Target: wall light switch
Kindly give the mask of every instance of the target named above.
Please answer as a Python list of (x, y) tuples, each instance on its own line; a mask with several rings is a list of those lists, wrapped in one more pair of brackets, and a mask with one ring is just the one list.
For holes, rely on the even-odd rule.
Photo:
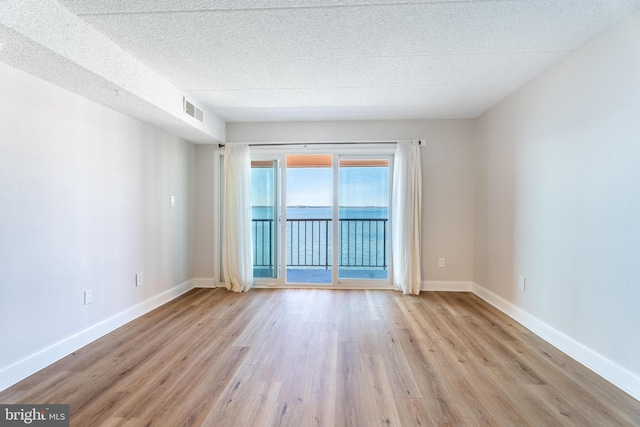
[(87, 305), (92, 304), (93, 298), (92, 294), (92, 290), (85, 290), (84, 293), (84, 305)]
[(526, 282), (526, 277), (524, 276), (519, 276), (518, 285), (519, 289), (524, 291), (525, 290)]
[(141, 273), (137, 273), (136, 276), (136, 286), (141, 286), (143, 283), (143, 274)]
[(170, 204), (173, 208), (176, 205), (175, 196), (171, 195), (173, 196), (170, 196)]

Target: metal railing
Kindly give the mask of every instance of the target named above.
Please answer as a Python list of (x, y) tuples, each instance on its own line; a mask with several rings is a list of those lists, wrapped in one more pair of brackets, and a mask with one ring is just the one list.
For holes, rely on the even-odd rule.
[(327, 270), (331, 265), (332, 256), (331, 255), (332, 219), (287, 219), (286, 229), (288, 245), (286, 267), (323, 267)]
[[(339, 267), (346, 268), (366, 268), (386, 270), (388, 266), (387, 251), (388, 230), (387, 219), (355, 218), (339, 219), (338, 239), (338, 257)], [(286, 227), (287, 245), (286, 267), (318, 267), (327, 269), (332, 266), (332, 219), (287, 219)], [(253, 219), (254, 267), (273, 268), (274, 258), (272, 239), (277, 238), (272, 219)]]
[(340, 246), (339, 259), (339, 267), (348, 267), (387, 268), (387, 219), (362, 219), (358, 218), (350, 219), (339, 219), (339, 242)]
[(273, 248), (272, 241), (274, 237), (273, 219), (252, 219), (253, 249), (253, 263), (254, 267), (264, 267), (273, 268), (274, 255), (272, 249)]

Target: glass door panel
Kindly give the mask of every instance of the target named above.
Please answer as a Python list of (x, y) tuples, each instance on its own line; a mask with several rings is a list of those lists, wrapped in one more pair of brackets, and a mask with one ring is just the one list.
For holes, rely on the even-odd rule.
[(286, 160), (286, 252), (286, 282), (298, 284), (330, 284), (332, 280), (332, 251), (333, 159), (333, 155), (287, 155)]
[(380, 280), (388, 279), (389, 253), (389, 159), (385, 158), (366, 159), (341, 157), (339, 163), (338, 196), (339, 203), (338, 216), (338, 279)]
[(280, 277), (279, 264), (280, 231), (279, 222), (280, 211), (279, 194), (279, 160), (252, 160), (251, 165), (251, 191), (252, 213), (253, 255), (254, 260), (253, 270), (254, 278), (269, 278), (276, 279)]

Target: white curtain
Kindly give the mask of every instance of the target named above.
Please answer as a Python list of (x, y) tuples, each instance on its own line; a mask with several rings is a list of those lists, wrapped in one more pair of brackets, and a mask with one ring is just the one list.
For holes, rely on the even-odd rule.
[(421, 261), (420, 252), (421, 224), (421, 170), (419, 141), (400, 141), (397, 145), (394, 161), (392, 196), (392, 248), (393, 270), (393, 286), (406, 294), (418, 295), (420, 291), (421, 280), (420, 265)]
[(251, 194), (251, 169), (250, 150), (248, 144), (226, 144), (224, 160), (224, 201), (223, 240), (222, 261), (227, 289), (236, 292), (247, 291), (251, 289), (253, 281), (253, 268)]

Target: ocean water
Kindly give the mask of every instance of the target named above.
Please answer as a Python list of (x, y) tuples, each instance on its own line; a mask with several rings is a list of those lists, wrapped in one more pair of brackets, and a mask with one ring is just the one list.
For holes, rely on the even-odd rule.
[[(339, 212), (339, 231), (338, 258), (341, 269), (386, 269), (389, 262), (388, 252), (389, 242), (389, 234), (388, 211), (386, 207), (340, 207)], [(332, 209), (328, 207), (287, 207), (286, 243), (287, 247), (287, 266), (298, 266), (324, 268), (332, 264), (332, 246), (333, 234)], [(274, 233), (272, 207), (253, 207), (254, 266), (267, 266), (271, 265), (272, 251), (270, 243)]]
[[(388, 211), (386, 207), (341, 207), (339, 210), (339, 218), (353, 218), (376, 219), (388, 218)], [(294, 207), (286, 207), (287, 219), (331, 219), (332, 215), (332, 208), (328, 207), (303, 207), (298, 206)], [(252, 219), (271, 219), (273, 216), (273, 208), (269, 207), (252, 207)]]

